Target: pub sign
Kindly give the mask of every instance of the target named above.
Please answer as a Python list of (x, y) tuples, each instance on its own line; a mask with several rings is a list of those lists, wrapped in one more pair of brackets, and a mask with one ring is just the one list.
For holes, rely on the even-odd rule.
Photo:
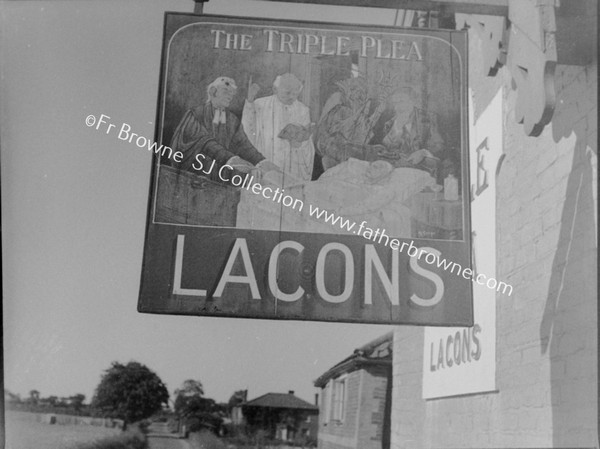
[(469, 271), (471, 257), (466, 120), (466, 32), (438, 31), (166, 13), (154, 156), (138, 311), (156, 313), (276, 319), (457, 326), (472, 325), (472, 281), (463, 273)]

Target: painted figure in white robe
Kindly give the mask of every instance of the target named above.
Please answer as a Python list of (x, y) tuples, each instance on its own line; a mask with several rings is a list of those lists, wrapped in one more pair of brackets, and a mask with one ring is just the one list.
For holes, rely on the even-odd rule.
[(311, 136), (311, 126), (309, 108), (299, 101), (298, 97), (302, 89), (302, 82), (290, 72), (277, 77), (273, 85), (273, 95), (255, 99), (260, 87), (250, 79), (247, 98), (243, 109), (242, 124), (246, 134), (255, 147), (270, 161), (282, 169), (285, 180), (284, 184), (289, 185), (311, 180), (315, 151)]

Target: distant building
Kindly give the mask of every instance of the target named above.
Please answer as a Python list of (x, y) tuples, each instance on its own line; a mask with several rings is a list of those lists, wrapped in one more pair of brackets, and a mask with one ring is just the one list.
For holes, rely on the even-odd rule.
[(255, 433), (261, 430), (266, 433), (265, 438), (296, 443), (305, 443), (309, 441), (316, 441), (317, 437), (319, 407), (301, 399), (294, 395), (294, 390), (287, 393), (268, 393), (252, 400), (244, 402), (232, 408), (232, 423), (238, 425), (246, 425), (250, 432)]
[(318, 439), (320, 449), (388, 449), (390, 445), (390, 432), (392, 369), (393, 335), (391, 332), (356, 350), (353, 354), (331, 368), (315, 381), (315, 386), (321, 389), (321, 397)]

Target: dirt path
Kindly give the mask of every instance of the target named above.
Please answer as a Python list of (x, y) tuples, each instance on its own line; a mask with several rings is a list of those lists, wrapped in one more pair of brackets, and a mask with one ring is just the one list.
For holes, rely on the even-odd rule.
[(190, 449), (190, 445), (187, 441), (183, 439), (178, 439), (169, 437), (152, 436), (148, 437), (149, 449)]
[(176, 434), (170, 433), (167, 423), (153, 423), (148, 430), (148, 441), (149, 449), (190, 449), (191, 447), (187, 440), (178, 438)]

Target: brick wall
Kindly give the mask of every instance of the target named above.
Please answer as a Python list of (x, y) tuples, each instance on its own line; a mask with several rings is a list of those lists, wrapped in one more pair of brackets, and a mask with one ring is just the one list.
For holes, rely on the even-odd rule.
[(383, 435), (386, 416), (386, 401), (388, 377), (386, 367), (371, 367), (364, 370), (363, 380), (363, 386), (361, 394), (361, 416), (359, 424), (359, 449), (366, 448), (373, 448), (382, 449)]
[(586, 67), (558, 66), (556, 71), (557, 105), (553, 120), (540, 137), (528, 137), (514, 119), (515, 92), (511, 88), (510, 74), (504, 67), (495, 78), (484, 77), (481, 68), (481, 47), (477, 34), (470, 33), (470, 86), (473, 90), (476, 116), (480, 114), (498, 89), (504, 90), (504, 152), (506, 156), (497, 179), (497, 277), (514, 286), (513, 296), (497, 295), (497, 357), (496, 372), (497, 392), (477, 395), (425, 401), (421, 399), (422, 379), (423, 329), (400, 327), (396, 329), (394, 343), (392, 448), (445, 447), (598, 447), (598, 377), (596, 196), (597, 188), (597, 70), (596, 65)]

